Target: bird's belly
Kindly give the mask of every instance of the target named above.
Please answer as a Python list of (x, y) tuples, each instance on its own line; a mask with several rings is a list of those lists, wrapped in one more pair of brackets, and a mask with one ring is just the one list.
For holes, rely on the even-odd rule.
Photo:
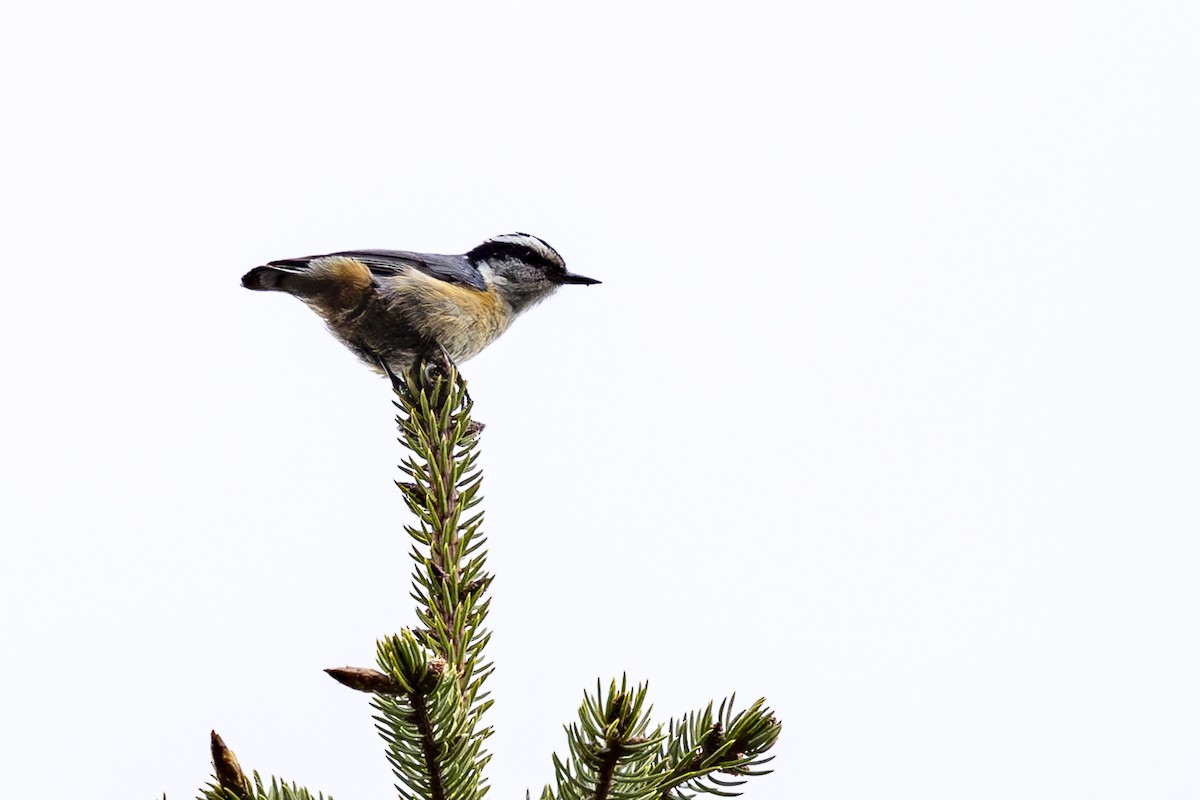
[(454, 361), (464, 361), (475, 356), (496, 339), (504, 331), (505, 321), (496, 315), (475, 313), (461, 309), (426, 318), (426, 328), (428, 337), (443, 347)]
[(364, 314), (359, 327), (365, 340), (390, 362), (411, 362), (417, 351), (436, 344), (442, 347), (454, 361), (463, 361), (475, 356), (503, 332), (511, 318), (506, 306), (493, 291), (483, 291), (431, 279), (419, 274), (394, 277), (394, 284), (384, 289), (378, 302)]

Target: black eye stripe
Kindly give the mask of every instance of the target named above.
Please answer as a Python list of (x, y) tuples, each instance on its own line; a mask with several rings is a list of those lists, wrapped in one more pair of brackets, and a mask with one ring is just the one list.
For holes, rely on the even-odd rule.
[(469, 251), (467, 255), (473, 261), (501, 258), (512, 258), (521, 260), (548, 270), (560, 272), (564, 271), (563, 265), (531, 247), (513, 241), (493, 241), (485, 242)]

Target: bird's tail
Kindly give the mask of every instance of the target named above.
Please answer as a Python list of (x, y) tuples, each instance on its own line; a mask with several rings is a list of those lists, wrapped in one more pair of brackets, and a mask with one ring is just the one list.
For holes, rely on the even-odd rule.
[(374, 283), (372, 274), (366, 265), (356, 259), (338, 255), (276, 261), (254, 268), (242, 277), (242, 286), (255, 291), (279, 291), (291, 294), (307, 302), (325, 316), (348, 313), (359, 314), (371, 296)]
[(242, 284), (245, 288), (258, 291), (289, 291), (285, 284), (290, 276), (295, 275), (294, 271), (267, 265), (255, 267), (244, 275), (242, 279)]

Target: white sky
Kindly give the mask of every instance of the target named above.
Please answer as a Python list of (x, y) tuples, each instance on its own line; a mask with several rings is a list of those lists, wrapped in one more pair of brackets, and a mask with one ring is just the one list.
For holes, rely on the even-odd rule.
[(1200, 795), (1200, 556), (1197, 218), (1200, 214), (1200, 5), (1184, 2), (740, 4), (735, 14), (701, 4), (509, 4), (487, 10), (436, 4), (8, 3), (0, 13), (0, 77), (5, 115), (0, 153), (0, 352), (7, 377), (0, 426), (3, 779), (8, 797), (190, 798), (209, 773), (208, 731), (215, 726), (247, 766), (349, 799), (395, 796), (365, 698), (335, 685), (323, 667), (372, 664), (374, 639), (413, 621), (389, 388), (346, 353), (299, 302), (239, 289), (240, 274), (267, 259), (364, 246), (458, 253), (490, 235), (522, 229), (542, 236), (602, 287), (565, 289), (465, 368), (482, 421), (494, 607), (493, 796), (512, 799), (545, 783), (584, 688), (623, 672), (649, 680), (660, 719), (734, 690), (747, 701), (764, 694), (785, 723), (774, 775), (750, 784), (747, 798), (1180, 798)]

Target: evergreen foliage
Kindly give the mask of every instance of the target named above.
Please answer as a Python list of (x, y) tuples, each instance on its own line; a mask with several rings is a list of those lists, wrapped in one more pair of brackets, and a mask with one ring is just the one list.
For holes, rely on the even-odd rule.
[[(326, 671), (349, 688), (372, 693), (376, 719), (402, 800), (481, 800), (490, 788), (483, 773), (490, 756), (483, 747), (492, 730), (482, 719), (492, 703), (483, 687), (493, 668), (484, 653), (490, 634), (484, 626), (489, 605), (482, 521), (477, 445), (481, 426), (471, 420), (472, 405), (464, 382), (452, 362), (422, 362), (404, 377), (391, 374), (402, 444), (410, 451), (399, 467), (408, 480), (396, 482), (417, 522), (404, 528), (412, 540), (413, 589), (418, 625), (377, 642), (377, 669), (346, 667)], [(733, 697), (652, 728), (645, 684), (630, 686), (624, 677), (603, 691), (599, 681), (594, 694), (585, 693), (578, 721), (566, 726), (568, 756), (553, 755), (555, 785), (544, 787), (540, 800), (686, 800), (702, 793), (733, 797), (748, 777), (765, 774), (766, 755), (778, 737), (780, 725), (761, 699), (735, 714)], [(267, 786), (256, 772), (249, 779), (219, 736), (212, 732), (213, 781), (201, 791), (203, 800), (333, 800), (273, 778)]]

